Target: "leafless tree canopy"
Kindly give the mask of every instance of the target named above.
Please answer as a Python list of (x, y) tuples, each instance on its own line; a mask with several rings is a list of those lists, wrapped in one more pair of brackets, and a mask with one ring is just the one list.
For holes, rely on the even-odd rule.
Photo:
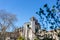
[(13, 29), (14, 25), (14, 24), (16, 20), (16, 15), (12, 14), (2, 10), (2, 12), (0, 9), (0, 31), (2, 32), (6, 32), (7, 30), (8, 29), (12, 27)]

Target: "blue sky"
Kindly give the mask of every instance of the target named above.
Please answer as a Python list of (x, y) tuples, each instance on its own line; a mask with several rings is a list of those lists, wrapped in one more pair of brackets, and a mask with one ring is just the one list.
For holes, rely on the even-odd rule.
[(31, 17), (34, 16), (38, 19), (39, 19), (39, 16), (35, 14), (37, 10), (38, 12), (39, 10), (39, 8), (43, 6), (43, 5), (47, 3), (50, 7), (51, 6), (56, 3), (56, 0), (0, 0), (0, 10), (5, 10), (11, 13), (16, 14), (18, 20), (16, 24), (16, 25), (21, 26), (26, 22), (28, 22)]

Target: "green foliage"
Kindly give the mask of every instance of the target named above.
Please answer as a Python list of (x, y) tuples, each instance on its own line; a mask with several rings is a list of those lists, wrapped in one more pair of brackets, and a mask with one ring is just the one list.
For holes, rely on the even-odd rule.
[[(36, 11), (37, 16), (38, 14), (40, 18), (40, 22), (44, 25), (43, 26), (46, 30), (49, 23), (50, 25), (51, 30), (52, 29), (56, 29), (58, 26), (60, 29), (60, 24), (59, 26), (60, 22), (60, 2), (59, 4), (60, 0), (57, 0), (55, 5), (52, 6), (52, 8), (49, 8), (48, 4), (45, 4), (42, 9), (41, 7), (40, 9), (37, 13)], [(44, 26), (47, 25), (46, 27)]]
[(33, 39), (36, 40), (40, 40), (37, 38)]
[(52, 40), (52, 38), (45, 38), (42, 40)]
[(24, 40), (24, 37), (20, 36), (20, 38), (19, 36), (17, 40)]

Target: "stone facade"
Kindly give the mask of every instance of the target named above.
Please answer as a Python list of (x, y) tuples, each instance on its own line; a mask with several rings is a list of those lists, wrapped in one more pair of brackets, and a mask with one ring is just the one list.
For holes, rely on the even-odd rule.
[[(58, 34), (60, 31), (59, 29), (49, 31), (43, 30), (41, 29), (40, 24), (39, 24), (37, 19), (34, 17), (33, 16), (30, 20), (30, 22), (28, 22), (23, 25), (24, 29), (22, 30), (24, 30), (24, 34), (25, 40), (34, 40), (37, 36), (40, 40), (44, 40), (45, 38), (49, 38), (50, 40), (60, 40), (59, 38), (60, 36), (60, 34)], [(58, 35), (59, 35), (59, 36), (58, 37)]]
[[(30, 22), (28, 22), (24, 23), (23, 27), (16, 29), (15, 32), (6, 32), (6, 40), (16, 40), (19, 36), (23, 36), (25, 39), (26, 40), (35, 40), (33, 39), (38, 38), (40, 40), (46, 40), (44, 39), (48, 38), (48, 40), (60, 40), (60, 29), (52, 30), (48, 31), (44, 30), (41, 29), (40, 24), (39, 24), (37, 19), (35, 17), (31, 17), (33, 18), (30, 18)], [(0, 38), (1, 38), (1, 37), (0, 36)]]
[(35, 36), (35, 34), (38, 30), (39, 28), (40, 30), (40, 26), (37, 20), (33, 17), (30, 19), (30, 22), (28, 22), (23, 25), (24, 29), (24, 35), (26, 36), (24, 36), (26, 40), (34, 40)]

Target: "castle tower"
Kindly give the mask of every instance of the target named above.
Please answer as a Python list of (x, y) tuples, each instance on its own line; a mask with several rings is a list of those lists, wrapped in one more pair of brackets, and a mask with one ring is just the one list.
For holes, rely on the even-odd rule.
[(38, 21), (34, 18), (36, 17), (32, 17), (31, 19), (30, 17), (30, 22), (25, 23), (24, 26), (24, 31), (25, 39), (28, 40), (34, 40), (35, 36), (36, 30), (40, 29), (40, 27)]
[(33, 18), (30, 18), (30, 24), (31, 22), (30, 29), (31, 27), (30, 31), (31, 29), (30, 34), (30, 40), (34, 40), (36, 35), (35, 35), (38, 31), (40, 28), (40, 24), (39, 24), (37, 19), (35, 17), (31, 17)]
[(34, 34), (35, 32), (35, 18), (33, 16), (30, 20), (31, 26), (30, 25), (31, 30), (30, 28), (30, 35), (29, 33), (30, 37), (29, 35), (30, 39), (30, 40), (34, 40), (35, 36)]
[(28, 40), (29, 38), (29, 28), (28, 28), (30, 25), (30, 23), (28, 22), (23, 25), (24, 27), (24, 34), (25, 40)]

